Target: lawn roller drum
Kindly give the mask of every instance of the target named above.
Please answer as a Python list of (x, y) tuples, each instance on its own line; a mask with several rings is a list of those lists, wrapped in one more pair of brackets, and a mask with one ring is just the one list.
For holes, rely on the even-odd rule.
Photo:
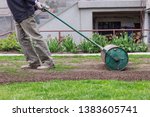
[(111, 70), (124, 70), (128, 63), (128, 53), (127, 55), (126, 51), (119, 47), (115, 45), (108, 45), (104, 47), (103, 47), (99, 45), (95, 42), (92, 40), (91, 40), (87, 37), (77, 30), (75, 29), (64, 21), (58, 17), (54, 14), (50, 12), (50, 11), (45, 8), (44, 9), (44, 10), (53, 16), (66, 25), (76, 32), (87, 40), (89, 41), (101, 49), (101, 53), (102, 59), (104, 62), (107, 68)]

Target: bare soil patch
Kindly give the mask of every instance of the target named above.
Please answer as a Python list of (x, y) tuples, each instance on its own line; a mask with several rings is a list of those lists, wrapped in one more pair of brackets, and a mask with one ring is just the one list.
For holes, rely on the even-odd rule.
[[(21, 71), (25, 73), (24, 74), (23, 76), (22, 73), (13, 74), (0, 72), (0, 83), (5, 83), (22, 82), (32, 82), (43, 81), (47, 81), (56, 79), (67, 80), (80, 80), (91, 79), (110, 80), (123, 80), (127, 81), (142, 80), (150, 80), (150, 64), (146, 63), (142, 64), (129, 63), (127, 67), (124, 71), (111, 71), (107, 69), (104, 63), (96, 61), (83, 61), (85, 62), (77, 63), (72, 63), (71, 66), (76, 66), (74, 67), (76, 68), (65, 71), (62, 72), (53, 70), (47, 71), (31, 70), (27, 70)], [(147, 61), (149, 61), (148, 59)]]

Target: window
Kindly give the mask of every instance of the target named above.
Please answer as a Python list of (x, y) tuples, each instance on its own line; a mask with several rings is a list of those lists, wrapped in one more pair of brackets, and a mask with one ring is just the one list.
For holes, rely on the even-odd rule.
[[(99, 22), (98, 25), (98, 29), (120, 29), (121, 27), (121, 22)], [(112, 31), (110, 32), (107, 31), (105, 32), (106, 31), (99, 33), (101, 34), (112, 34), (113, 32)]]

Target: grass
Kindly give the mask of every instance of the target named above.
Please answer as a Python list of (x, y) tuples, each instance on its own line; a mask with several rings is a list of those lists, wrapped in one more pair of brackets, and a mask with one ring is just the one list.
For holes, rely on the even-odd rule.
[[(43, 82), (26, 82), (22, 83), (4, 84), (0, 84), (0, 100), (107, 100), (149, 100), (150, 98), (150, 81), (134, 81), (126, 82), (128, 81), (108, 80), (80, 80), (76, 81), (64, 80), (51, 80), (53, 81)], [(71, 64), (83, 62), (87, 60), (96, 61), (100, 61), (100, 57), (98, 56), (91, 56), (83, 57), (79, 56), (71, 57), (67, 57), (63, 56), (65, 57), (53, 57), (56, 62), (56, 69), (52, 70), (53, 71), (61, 71), (59, 72), (67, 71), (76, 67)], [(12, 74), (19, 74), (21, 75), (26, 74), (24, 71), (20, 70), (20, 66), (25, 63), (25, 58), (21, 56), (22, 57), (18, 57), (14, 56), (15, 57), (0, 57), (0, 72)], [(141, 61), (141, 57), (145, 59), (150, 57), (149, 55), (130, 55), (129, 57), (129, 61), (136, 63), (134, 64), (146, 63), (150, 63), (150, 61)]]
[(0, 99), (3, 100), (53, 100), (129, 100), (127, 99), (134, 100), (145, 100), (150, 99), (150, 81), (145, 81), (127, 82), (123, 81), (107, 80), (89, 80), (69, 81), (58, 80), (55, 80), (47, 82), (25, 83), (18, 83), (6, 85), (0, 85)]
[[(79, 56), (69, 57), (63, 56), (59, 57), (61, 56), (58, 56), (54, 57), (54, 59), (56, 63), (56, 68), (53, 70), (52, 70), (48, 72), (54, 71), (58, 71), (62, 72), (67, 70), (77, 68), (74, 66), (69, 65), (75, 63), (83, 62), (87, 60), (92, 60), (96, 61), (94, 60), (100, 61), (100, 57), (98, 56), (86, 56), (88, 57), (82, 56), (84, 57)], [(20, 70), (20, 66), (24, 64), (28, 64), (26, 63), (25, 62), (25, 58), (22, 56), (9, 56), (11, 57), (4, 56), (0, 56), (0, 63), (3, 63), (0, 66), (0, 71), (2, 72), (11, 73), (15, 74), (13, 73), (20, 73), (18, 72), (22, 73), (24, 71)]]
[(132, 62), (136, 63), (137, 64), (146, 62), (143, 60), (140, 59), (146, 59), (150, 58), (150, 56), (148, 55), (130, 55), (129, 57), (129, 61)]

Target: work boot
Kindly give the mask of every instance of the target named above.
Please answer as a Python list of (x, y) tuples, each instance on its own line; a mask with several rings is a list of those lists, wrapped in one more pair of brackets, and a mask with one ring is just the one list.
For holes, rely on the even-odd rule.
[(50, 63), (52, 64), (44, 64), (36, 68), (39, 70), (43, 70), (55, 68), (55, 67), (54, 63)]

